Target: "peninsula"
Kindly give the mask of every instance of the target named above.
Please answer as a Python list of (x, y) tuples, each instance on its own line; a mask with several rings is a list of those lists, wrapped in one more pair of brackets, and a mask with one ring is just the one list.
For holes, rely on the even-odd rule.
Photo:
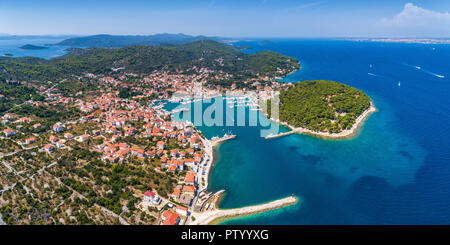
[[(301, 82), (296, 84), (292, 87), (280, 92), (280, 98), (279, 117), (276, 121), (283, 125), (289, 127), (292, 131), (275, 135), (270, 135), (265, 138), (273, 138), (288, 135), (294, 133), (302, 133), (329, 138), (342, 138), (354, 135), (365, 119), (376, 110), (369, 96), (362, 91), (344, 84), (332, 81), (317, 80)], [(270, 106), (268, 106), (269, 110), (265, 111), (269, 118), (271, 118)]]

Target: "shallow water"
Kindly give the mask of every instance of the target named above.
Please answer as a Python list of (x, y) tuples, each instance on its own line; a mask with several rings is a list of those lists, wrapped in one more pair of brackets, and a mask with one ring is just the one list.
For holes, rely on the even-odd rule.
[(266, 202), (293, 194), (302, 198), (301, 204), (290, 208), (245, 217), (223, 220), (223, 224), (450, 224), (450, 153), (449, 149), (450, 129), (448, 122), (450, 111), (448, 95), (450, 91), (449, 75), (450, 45), (401, 44), (323, 40), (276, 40), (274, 44), (261, 46), (254, 42), (243, 42), (236, 45), (250, 45), (256, 47), (246, 53), (269, 49), (299, 58), (303, 68), (286, 78), (287, 83), (313, 79), (326, 79), (338, 81), (361, 89), (371, 96), (378, 110), (367, 119), (356, 137), (342, 140), (327, 140), (305, 135), (294, 135), (268, 140), (260, 138), (260, 127), (200, 127), (207, 137), (220, 136), (228, 130), (237, 135), (236, 139), (221, 144), (217, 149), (217, 159), (210, 177), (210, 190), (226, 189), (226, 194), (219, 207), (232, 208)]

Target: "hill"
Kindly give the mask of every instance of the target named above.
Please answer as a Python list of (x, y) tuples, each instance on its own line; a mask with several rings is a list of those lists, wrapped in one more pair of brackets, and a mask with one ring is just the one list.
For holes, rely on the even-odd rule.
[(182, 34), (158, 34), (145, 36), (145, 35), (132, 36), (128, 35), (126, 36), (110, 35), (103, 34), (99, 35), (95, 35), (91, 36), (70, 38), (57, 43), (57, 45), (65, 46), (78, 47), (101, 48), (117, 48), (122, 47), (139, 45), (154, 46), (161, 46), (180, 45), (197, 41), (202, 40), (214, 40), (218, 41), (222, 39), (217, 37), (193, 36)]
[(332, 81), (317, 80), (315, 81), (307, 81), (298, 83), (293, 87), (280, 93), (280, 104), (279, 115), (280, 121), (285, 122), (292, 126), (305, 128), (317, 132), (338, 133), (352, 127), (357, 117), (370, 107), (371, 101), (369, 97), (362, 91), (344, 84)]
[(122, 72), (144, 73), (150, 73), (156, 70), (162, 70), (186, 73), (192, 73), (199, 68), (206, 68), (212, 72), (227, 72), (233, 74), (236, 81), (259, 75), (276, 76), (284, 75), (300, 67), (297, 59), (269, 51), (248, 55), (233, 46), (209, 40), (203, 40), (178, 46), (135, 46), (113, 49), (104, 48), (72, 49), (69, 54), (48, 60), (32, 57), (12, 58), (0, 57), (0, 75), (11, 80), (41, 81), (63, 79), (70, 75), (80, 75), (85, 73), (110, 74), (114, 68), (121, 68)]

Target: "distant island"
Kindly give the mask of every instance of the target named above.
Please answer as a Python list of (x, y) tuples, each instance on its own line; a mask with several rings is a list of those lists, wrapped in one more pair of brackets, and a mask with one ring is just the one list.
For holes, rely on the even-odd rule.
[(235, 47), (239, 48), (238, 49), (242, 50), (246, 50), (253, 49), (253, 47), (246, 45), (240, 45)]
[(79, 49), (72, 49), (69, 54), (48, 60), (31, 57), (27, 57), (4, 60), (0, 60), (0, 65), (3, 69), (0, 74), (11, 80), (55, 80), (62, 79), (72, 75), (81, 75), (87, 72), (99, 74), (110, 75), (119, 67), (123, 67), (123, 72), (142, 73), (150, 73), (157, 70), (163, 70), (180, 73), (182, 72), (190, 74), (200, 67), (211, 70), (220, 70), (234, 75), (226, 79), (211, 79), (211, 85), (231, 86), (235, 82), (239, 87), (250, 86), (242, 81), (259, 76), (284, 76), (299, 68), (299, 61), (294, 58), (270, 51), (264, 51), (252, 54), (246, 54), (235, 47), (223, 43), (210, 40), (202, 40), (191, 43), (175, 46), (133, 46), (114, 49), (97, 48)]
[(22, 46), (21, 45), (20, 49), (29, 50), (37, 50), (48, 49), (48, 47), (34, 45), (30, 44), (27, 44)]
[[(280, 93), (279, 121), (283, 124), (290, 127), (294, 132), (304, 133), (327, 137), (335, 138), (346, 137), (354, 134), (362, 121), (371, 113), (376, 110), (369, 96), (362, 91), (344, 84), (332, 81), (315, 80), (296, 83), (294, 86)], [(270, 109), (267, 113), (270, 118)]]
[(187, 35), (183, 34), (170, 34), (162, 33), (164, 34), (146, 35), (139, 35), (133, 36), (129, 35), (125, 36), (103, 34), (83, 37), (79, 37), (71, 38), (64, 40), (56, 44), (62, 46), (78, 47), (99, 48), (117, 48), (136, 45), (155, 46), (167, 46), (180, 45), (202, 40), (210, 40), (221, 41), (222, 39), (218, 37), (196, 36)]
[(10, 57), (14, 56), (14, 55), (10, 53), (6, 53), (4, 54), (3, 55), (3, 56)]
[(263, 45), (274, 44), (274, 42), (269, 40), (265, 40), (258, 42), (259, 45)]

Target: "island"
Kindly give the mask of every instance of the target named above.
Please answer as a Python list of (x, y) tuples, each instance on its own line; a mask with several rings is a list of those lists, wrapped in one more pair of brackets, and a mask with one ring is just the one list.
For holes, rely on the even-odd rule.
[(2, 55), (6, 57), (10, 57), (15, 56), (11, 53), (6, 53)]
[[(315, 80), (313, 81), (306, 81), (297, 83), (286, 90), (280, 92), (280, 96), (279, 117), (278, 122), (292, 129), (290, 132), (267, 136), (266, 138), (273, 138), (286, 135), (297, 132), (332, 138), (341, 138), (354, 135), (361, 124), (370, 114), (376, 110), (369, 96), (362, 91), (344, 84), (332, 81)], [(270, 105), (265, 113), (271, 118)]]
[(27, 44), (22, 46), (21, 45), (20, 49), (29, 50), (37, 50), (48, 49), (48, 47), (34, 45), (30, 44)]
[(254, 48), (252, 46), (244, 45), (240, 45), (235, 47), (239, 48), (237, 49), (244, 50), (249, 50)]
[(162, 34), (148, 35), (139, 35), (135, 36), (129, 35), (108, 35), (104, 34), (88, 36), (84, 37), (75, 37), (66, 39), (56, 44), (62, 46), (78, 47), (101, 48), (116, 48), (136, 45), (155, 46), (169, 46), (185, 44), (201, 40), (209, 40), (222, 41), (222, 38), (217, 37), (195, 36), (188, 35), (180, 33), (178, 34), (174, 34), (160, 33)]
[(269, 40), (263, 40), (257, 43), (260, 45), (265, 45), (274, 44), (274, 42)]

